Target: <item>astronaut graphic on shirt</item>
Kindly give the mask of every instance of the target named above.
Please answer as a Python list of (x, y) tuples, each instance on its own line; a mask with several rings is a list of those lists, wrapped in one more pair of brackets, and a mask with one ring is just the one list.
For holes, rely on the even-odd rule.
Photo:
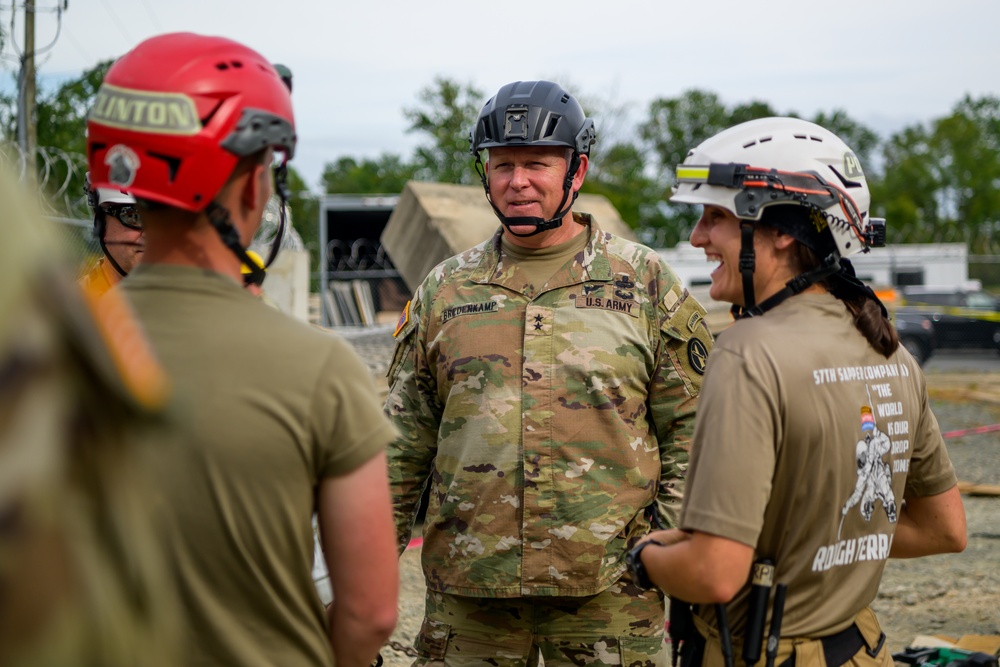
[(867, 523), (871, 521), (876, 500), (881, 501), (890, 522), (895, 523), (897, 519), (896, 505), (891, 486), (891, 466), (881, 458), (890, 451), (891, 445), (889, 438), (878, 429), (870, 405), (861, 407), (861, 429), (866, 435), (856, 443), (857, 484), (854, 491), (842, 509), (842, 515), (846, 516), (849, 510), (860, 503), (860, 513)]

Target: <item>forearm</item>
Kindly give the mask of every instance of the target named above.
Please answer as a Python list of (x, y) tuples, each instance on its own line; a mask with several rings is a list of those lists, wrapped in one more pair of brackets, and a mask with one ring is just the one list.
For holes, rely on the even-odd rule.
[(342, 477), (324, 479), (320, 487), (319, 520), (333, 596), (333, 604), (328, 608), (329, 638), (338, 665), (367, 665), (373, 660), (379, 649), (394, 629), (398, 614), (399, 571), (393, 536), (389, 491), (386, 476), (386, 457), (381, 453), (355, 471)]
[(328, 608), (329, 630), (329, 638), (337, 667), (368, 667), (376, 657), (382, 647), (391, 635), (396, 621), (395, 617), (388, 619), (363, 618), (340, 610), (335, 602)]
[(961, 552), (965, 548), (967, 539), (964, 509), (957, 486), (943, 493), (933, 496), (905, 499), (898, 511), (898, 518), (890, 552), (891, 558), (911, 558), (943, 553)]
[(652, 545), (642, 551), (641, 558), (652, 581), (669, 596), (676, 597), (691, 603), (707, 603), (728, 602), (747, 581), (753, 556), (752, 548), (733, 541), (703, 533), (686, 534), (676, 530), (652, 532), (647, 538), (667, 544), (663, 547)]

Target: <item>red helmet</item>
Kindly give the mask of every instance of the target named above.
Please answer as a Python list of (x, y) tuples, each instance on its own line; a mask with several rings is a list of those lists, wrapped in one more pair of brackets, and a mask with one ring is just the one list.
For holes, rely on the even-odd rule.
[(105, 77), (87, 120), (87, 144), (89, 168), (94, 187), (126, 190), (135, 197), (191, 211), (202, 211), (220, 191), (240, 158), (270, 147), (283, 152), (286, 160), (292, 157), (296, 141), (290, 92), (273, 66), (257, 52), (230, 39), (174, 32), (145, 40), (114, 63)]

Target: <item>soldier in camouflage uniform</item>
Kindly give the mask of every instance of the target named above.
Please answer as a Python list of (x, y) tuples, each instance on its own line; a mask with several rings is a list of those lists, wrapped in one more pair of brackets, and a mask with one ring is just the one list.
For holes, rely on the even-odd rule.
[[(712, 339), (704, 323), (704, 310), (652, 249), (604, 232), (590, 215), (570, 211), (587, 170), (595, 128), (575, 99), (555, 84), (543, 81), (510, 83), (484, 106), (470, 140), (488, 199), (503, 225), (493, 238), (442, 263), (429, 274), (405, 310), (398, 326), (386, 410), (403, 435), (389, 450), (399, 551), (408, 543), (422, 490), (429, 485), (422, 558), (427, 587), (426, 615), (416, 643), (420, 656), (414, 664), (497, 665), (547, 664), (659, 664), (663, 655), (664, 599), (657, 591), (640, 589), (625, 570), (625, 548), (648, 531), (653, 514), (673, 524), (701, 380)], [(481, 149), (490, 149), (485, 168), (479, 158)]]
[(164, 444), (157, 421), (168, 394), (167, 379), (149, 351), (143, 334), (116, 292), (100, 302), (82, 291), (62, 265), (56, 237), (22, 192), (23, 186), (5, 171), (0, 176), (0, 200), (5, 204), (0, 226), (5, 243), (0, 244), (0, 608), (0, 664), (9, 667), (165, 667), (177, 664), (174, 656), (176, 609), (160, 552), (159, 518), (140, 464), (150, 450)]

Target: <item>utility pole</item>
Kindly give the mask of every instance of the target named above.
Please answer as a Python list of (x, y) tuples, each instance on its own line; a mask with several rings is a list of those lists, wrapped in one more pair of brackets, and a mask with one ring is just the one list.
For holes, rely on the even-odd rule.
[(25, 36), (25, 45), (21, 65), (18, 133), (19, 145), (25, 160), (25, 174), (32, 182), (36, 179), (37, 169), (36, 159), (37, 131), (35, 119), (36, 83), (35, 62), (35, 0), (25, 0), (25, 18), (24, 22)]

